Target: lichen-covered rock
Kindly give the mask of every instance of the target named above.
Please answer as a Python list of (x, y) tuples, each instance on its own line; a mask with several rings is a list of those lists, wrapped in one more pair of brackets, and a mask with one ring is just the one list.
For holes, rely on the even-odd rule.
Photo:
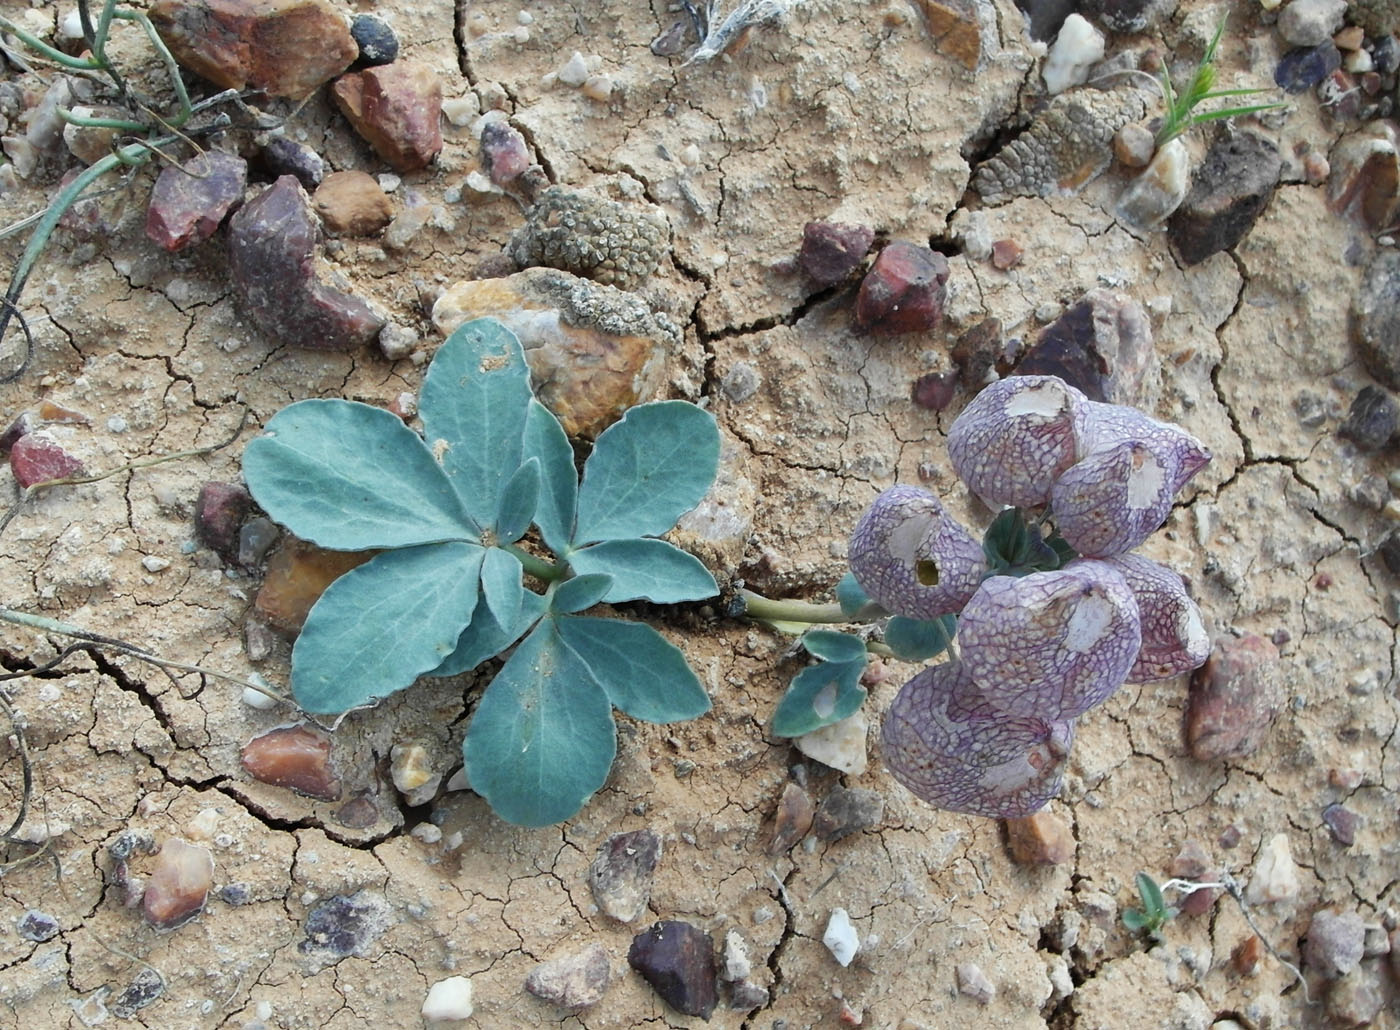
[(318, 280), (315, 269), (315, 253), (321, 232), (310, 201), (296, 178), (287, 174), (235, 213), (229, 225), (230, 274), (244, 311), (259, 329), (278, 342), (324, 350), (348, 350), (374, 341), (386, 320), (373, 312), (365, 302)]
[(1119, 127), (1142, 118), (1148, 109), (1144, 93), (1128, 87), (1104, 92), (1085, 87), (1061, 93), (1031, 123), (1026, 130), (976, 169), (971, 185), (987, 205), (997, 205), (1018, 197), (1045, 197), (1057, 191), (1075, 191), (1102, 172), (1112, 160), (1112, 141)]
[(928, 247), (903, 241), (893, 241), (882, 249), (862, 281), (856, 300), (855, 325), (859, 331), (881, 334), (897, 334), (928, 331), (937, 327), (942, 318), (950, 269), (946, 258)]
[(669, 227), (664, 216), (655, 208), (623, 205), (591, 193), (553, 185), (542, 192), (525, 225), (510, 238), (509, 253), (520, 267), (543, 266), (563, 270), (626, 290), (641, 284), (655, 269), (670, 247)]
[(1068, 307), (1059, 317), (1043, 328), (1016, 368), (1019, 376), (1057, 376), (1092, 401), (1126, 405), (1138, 402), (1147, 368), (1156, 354), (1147, 311), (1127, 294), (1103, 288), (1093, 288)]
[(247, 165), (243, 158), (207, 149), (203, 154), (192, 158), (182, 166), (166, 166), (158, 177), (152, 190), (145, 229), (147, 237), (168, 252), (175, 253), (210, 238), (233, 206), (241, 201), (247, 178)]
[(878, 604), (893, 613), (921, 620), (959, 612), (975, 593), (987, 568), (981, 543), (951, 517), (936, 497), (921, 488), (899, 485), (882, 492), (864, 513), (852, 534), (848, 557), (852, 572), (863, 590)]
[(498, 320), (519, 338), (529, 363), (537, 396), (555, 413), (570, 436), (594, 437), (633, 405), (653, 398), (663, 386), (665, 359), (680, 343), (680, 331), (665, 315), (652, 312), (637, 296), (565, 272), (546, 268), (533, 268), (504, 278), (466, 281), (450, 286), (433, 306), (433, 322), (445, 336), (470, 319), (487, 316)]
[(408, 62), (396, 62), (345, 75), (336, 81), (332, 93), (335, 102), (357, 133), (370, 143), (377, 154), (399, 172), (412, 172), (426, 167), (443, 148), (440, 124), (442, 92), (439, 77), (427, 66)]
[(1012, 818), (1034, 813), (1059, 791), (1073, 736), (1074, 720), (1048, 722), (1040, 718), (1012, 717), (985, 704), (963, 663), (946, 662), (926, 669), (904, 685), (886, 714), (881, 739), (885, 763), (892, 775), (915, 795), (940, 808), (993, 818)]
[(1213, 254), (1233, 249), (1248, 232), (1271, 198), (1279, 179), (1282, 164), (1278, 148), (1274, 142), (1254, 133), (1222, 135), (1209, 149), (1194, 174), (1189, 192), (1167, 223), (1168, 238), (1185, 265), (1196, 265)]
[(1143, 556), (1132, 554), (1122, 554), (1108, 561), (1124, 578), (1138, 605), (1142, 645), (1127, 676), (1128, 682), (1144, 682), (1168, 678), (1193, 670), (1205, 662), (1210, 653), (1210, 640), (1204, 626), (1199, 608), (1186, 592), (1182, 578), (1175, 572)]
[(179, 63), (221, 87), (241, 90), (250, 87), (275, 95), (299, 100), (347, 68), (359, 54), (342, 14), (326, 0), (159, 0), (150, 8), (149, 17)]

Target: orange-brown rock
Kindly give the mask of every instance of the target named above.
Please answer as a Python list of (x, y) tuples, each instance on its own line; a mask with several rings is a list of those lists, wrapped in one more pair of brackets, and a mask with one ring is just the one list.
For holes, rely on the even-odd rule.
[(255, 609), (273, 629), (285, 634), (295, 634), (299, 632), (311, 608), (325, 590), (335, 579), (366, 561), (377, 552), (341, 552), (325, 550), (305, 541), (288, 537), (268, 561), (266, 575), (255, 602)]
[(341, 76), (333, 86), (332, 93), (337, 105), (356, 131), (370, 144), (378, 155), (400, 172), (414, 171), (427, 166), (443, 147), (440, 124), (442, 94), (440, 81), (434, 72), (424, 66), (406, 62), (396, 62)]
[(982, 47), (977, 8), (970, 0), (918, 0), (918, 5), (925, 15), (930, 33), (936, 48), (943, 54), (957, 61), (969, 70), (975, 70), (981, 57)]
[(1075, 842), (1069, 827), (1061, 820), (1050, 812), (1043, 810), (1026, 817), (1005, 820), (1008, 836), (1008, 845), (1013, 862), (1023, 865), (1056, 865), (1071, 861), (1075, 851)]
[(393, 203), (374, 178), (363, 171), (349, 170), (328, 174), (312, 196), (312, 203), (327, 229), (338, 234), (355, 237), (370, 236), (382, 230), (393, 219)]
[(189, 844), (179, 839), (170, 839), (163, 845), (157, 857), (142, 900), (144, 916), (151, 925), (161, 929), (173, 928), (185, 922), (202, 910), (213, 878), (214, 865), (211, 853), (205, 848)]
[(285, 787), (318, 800), (333, 801), (340, 797), (341, 787), (331, 763), (331, 740), (324, 735), (300, 726), (277, 728), (253, 739), (242, 750), (241, 765), (253, 778), (270, 785)]
[(301, 99), (349, 67), (359, 53), (344, 16), (326, 0), (157, 0), (148, 14), (178, 63), (221, 87), (239, 89), (250, 87), (278, 96)]

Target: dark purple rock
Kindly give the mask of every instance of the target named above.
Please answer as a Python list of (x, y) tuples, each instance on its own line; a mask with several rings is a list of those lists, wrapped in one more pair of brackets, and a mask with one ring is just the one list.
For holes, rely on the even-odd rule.
[(936, 412), (944, 411), (951, 403), (954, 397), (959, 376), (955, 371), (923, 374), (913, 383), (912, 396), (913, 401), (920, 406)]
[(312, 148), (284, 136), (272, 136), (254, 156), (254, 166), (274, 180), (284, 175), (293, 175), (306, 190), (311, 191), (318, 187), (330, 170), (323, 158)]
[(1367, 266), (1353, 302), (1352, 315), (1352, 335), (1358, 354), (1367, 370), (1380, 383), (1391, 390), (1400, 390), (1400, 253), (1388, 248), (1380, 248)]
[(1370, 451), (1379, 450), (1389, 442), (1400, 428), (1400, 405), (1387, 391), (1372, 385), (1367, 385), (1360, 390), (1351, 405), (1348, 416), (1339, 430), (1339, 434), (1352, 440), (1362, 449)]
[(596, 903), (605, 914), (623, 923), (637, 919), (645, 910), (649, 902), (653, 876), (662, 851), (661, 837), (648, 828), (616, 834), (604, 841), (589, 869), (589, 884)]
[(1400, 69), (1400, 41), (1392, 34), (1387, 33), (1376, 42), (1371, 51), (1374, 69), (1380, 76), (1388, 76)]
[(26, 433), (15, 441), (10, 449), (9, 463), (16, 482), (21, 489), (26, 489), (36, 483), (82, 475), (83, 463), (68, 454), (61, 445), (45, 431)]
[(708, 1021), (717, 1003), (717, 972), (713, 943), (710, 936), (691, 924), (670, 920), (658, 922), (634, 938), (628, 954), (628, 962), (672, 1008), (686, 1015), (698, 1016)]
[(297, 946), (302, 953), (321, 951), (339, 957), (354, 955), (364, 956), (371, 944), (389, 927), (393, 914), (388, 903), (379, 897), (366, 891), (362, 891), (350, 896), (335, 896), (317, 905), (308, 912), (304, 927), (306, 937)]
[(1355, 833), (1360, 824), (1360, 816), (1338, 803), (1333, 803), (1325, 807), (1322, 813), (1322, 819), (1336, 842), (1346, 847), (1350, 847), (1354, 843)]
[(818, 808), (813, 823), (813, 831), (821, 841), (833, 842), (851, 834), (878, 826), (883, 816), (883, 797), (872, 790), (847, 788), (839, 785), (833, 788)]
[(194, 517), (196, 539), (217, 553), (228, 563), (236, 562), (239, 554), (241, 526), (252, 507), (252, 497), (241, 485), (212, 481), (202, 485), (196, 504)]
[(1015, 370), (1017, 375), (1055, 375), (1084, 393), (1092, 401), (1131, 405), (1140, 400), (1141, 383), (1154, 348), (1148, 316), (1140, 305), (1125, 294), (1097, 288), (1090, 291), (1042, 330)]
[(1154, 27), (1177, 8), (1177, 0), (1082, 0), (1078, 5), (1078, 13), (1116, 33), (1127, 34), (1143, 33)]
[(1382, 541), (1377, 549), (1383, 562), (1388, 570), (1395, 575), (1400, 576), (1400, 530), (1395, 530), (1388, 534)]
[(936, 327), (941, 320), (950, 269), (946, 258), (927, 247), (895, 240), (883, 249), (862, 281), (856, 302), (855, 323), (859, 331), (884, 335), (927, 331)]
[(488, 121), (482, 128), (481, 145), (491, 180), (495, 184), (502, 187), (515, 181), (534, 163), (523, 135), (503, 120)]
[(369, 66), (389, 64), (397, 58), (399, 51), (399, 42), (393, 30), (385, 20), (373, 14), (359, 14), (353, 20), (350, 27), (350, 33), (359, 51), (357, 65)]
[(1048, 43), (1056, 36), (1067, 17), (1072, 13), (1076, 13), (1080, 6), (1078, 0), (1016, 0), (1016, 4), (1026, 17), (1028, 30), (1032, 39)]
[(1222, 136), (1207, 152), (1196, 172), (1187, 196), (1167, 222), (1168, 237), (1185, 265), (1195, 265), (1216, 253), (1232, 249), (1248, 232), (1269, 201), (1278, 182), (1282, 164), (1278, 148), (1273, 142), (1252, 133), (1241, 133), (1231, 136)]
[(147, 966), (136, 973), (131, 982), (121, 991), (109, 1005), (111, 1013), (120, 1020), (131, 1020), (136, 1012), (150, 1005), (164, 994), (166, 984), (164, 978), (153, 968)]
[(249, 317), (261, 331), (278, 342), (326, 350), (348, 350), (374, 341), (385, 323), (365, 302), (316, 280), (313, 255), (321, 232), (309, 199), (295, 178), (287, 174), (245, 206), (231, 219), (229, 230), (230, 270), (233, 284)]
[(366, 794), (361, 794), (345, 803), (335, 814), (336, 821), (342, 825), (354, 829), (366, 829), (375, 825), (380, 817), (377, 807), (372, 797)]
[(602, 998), (609, 983), (611, 972), (607, 951), (601, 944), (593, 943), (582, 951), (538, 964), (528, 975), (525, 981), (525, 989), (531, 994), (561, 1008), (576, 1010), (595, 1004)]
[(729, 989), (729, 1007), (735, 1011), (750, 1011), (766, 1007), (772, 998), (768, 989), (749, 980), (745, 979), (733, 983)]
[(31, 432), (34, 427), (34, 421), (32, 416), (28, 411), (20, 413), (0, 435), (0, 458), (7, 458), (15, 444), (22, 437)]
[(239, 907), (250, 903), (254, 897), (247, 883), (237, 882), (224, 885), (220, 889), (219, 894), (220, 900), (233, 907)]
[(204, 154), (192, 158), (181, 167), (168, 166), (160, 173), (152, 190), (145, 229), (147, 237), (168, 252), (178, 252), (211, 237), (230, 210), (241, 201), (247, 180), (247, 164), (242, 158), (209, 149)]
[(1337, 979), (1357, 968), (1363, 956), (1365, 929), (1361, 916), (1352, 911), (1338, 912), (1322, 908), (1314, 913), (1302, 951), (1304, 962), (1313, 972), (1330, 979)]
[(1333, 41), (1329, 39), (1317, 46), (1292, 49), (1283, 55), (1275, 69), (1275, 83), (1289, 94), (1301, 93), (1319, 83), (1334, 71), (1341, 67), (1341, 57), (1340, 52)]
[(841, 284), (859, 267), (874, 241), (874, 231), (864, 226), (818, 221), (805, 223), (798, 261), (802, 271), (817, 287), (825, 288)]
[(1218, 642), (1210, 658), (1192, 677), (1185, 720), (1186, 741), (1193, 758), (1205, 761), (1249, 756), (1260, 746), (1283, 701), (1278, 651), (1266, 638), (1251, 634), (1240, 638), (1228, 638)]
[(974, 394), (991, 382), (1003, 376), (1011, 370), (1012, 364), (1006, 361), (1006, 343), (1003, 337), (1001, 320), (989, 316), (963, 333), (958, 339), (951, 350), (950, 355), (958, 369), (962, 386)]
[(60, 927), (56, 919), (48, 914), (31, 908), (22, 914), (16, 925), (17, 932), (21, 938), (32, 942), (41, 943), (55, 937), (60, 931)]

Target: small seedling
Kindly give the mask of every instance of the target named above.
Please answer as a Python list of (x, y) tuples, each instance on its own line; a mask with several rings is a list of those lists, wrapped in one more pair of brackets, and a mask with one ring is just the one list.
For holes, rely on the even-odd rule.
[[(582, 614), (597, 604), (642, 600), (665, 604), (703, 599), (718, 593), (714, 578), (696, 558), (658, 538), (707, 493), (718, 467), (719, 435), (712, 415), (681, 400), (639, 405), (599, 436), (578, 480), (571, 446), (557, 419), (533, 397), (523, 350), (513, 334), (492, 320), (463, 325), (437, 350), (419, 398), (423, 438), (382, 408), (338, 399), (300, 401), (278, 412), (244, 452), (244, 473), (249, 489), (268, 514), (297, 535), (329, 549), (382, 552), (334, 582), (313, 607), (292, 652), (291, 689), (298, 704), (313, 713), (340, 713), (384, 698), (425, 676), (461, 674), (515, 646), (478, 703), (463, 745), (468, 780), (502, 818), (519, 825), (542, 826), (569, 818), (603, 785), (615, 756), (614, 706), (637, 719), (661, 723), (696, 717), (709, 709), (709, 697), (679, 650), (646, 623)], [(520, 544), (532, 523), (538, 529), (538, 546)]]
[(1200, 123), (1255, 113), (1284, 106), (1280, 102), (1232, 107), (1209, 111), (1196, 111), (1197, 106), (1206, 101), (1223, 98), (1256, 95), (1267, 90), (1255, 88), (1212, 90), (1216, 77), (1215, 56), (1226, 25), (1226, 20), (1222, 18), (1184, 90), (1175, 88), (1165, 63), (1156, 81), (1161, 92), (1165, 108), (1163, 120), (1154, 140), (1158, 148)]
[(1135, 933), (1145, 933), (1155, 941), (1162, 941), (1162, 929), (1176, 912), (1166, 905), (1160, 887), (1152, 877), (1140, 871), (1134, 879), (1142, 904), (1142, 908), (1125, 908), (1121, 915), (1122, 922), (1127, 929)]

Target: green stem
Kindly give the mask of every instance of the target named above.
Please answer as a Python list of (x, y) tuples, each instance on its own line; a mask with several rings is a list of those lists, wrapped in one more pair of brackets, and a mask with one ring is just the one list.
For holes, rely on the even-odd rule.
[(7, 18), (0, 17), (0, 31), (14, 35), (27, 47), (43, 57), (63, 67), (78, 71), (100, 71), (103, 67), (96, 60), (73, 57), (50, 46), (19, 27)]
[(566, 574), (565, 566), (547, 561), (529, 553), (516, 545), (504, 545), (503, 549), (517, 558), (521, 563), (526, 573), (540, 580), (547, 582), (556, 582), (562, 580)]
[(839, 604), (821, 604), (792, 600), (773, 600), (746, 589), (740, 591), (739, 595), (744, 605), (743, 615), (756, 620), (816, 624), (830, 624), (851, 623), (861, 621), (846, 614)]

